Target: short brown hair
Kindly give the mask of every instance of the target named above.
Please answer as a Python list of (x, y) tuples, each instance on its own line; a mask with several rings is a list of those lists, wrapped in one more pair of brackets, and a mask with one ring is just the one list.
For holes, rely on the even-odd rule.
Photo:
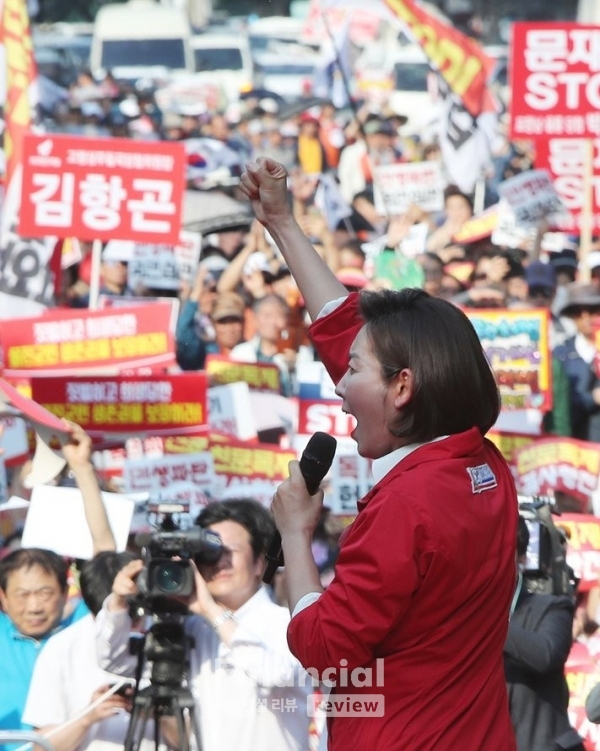
[(360, 298), (360, 313), (366, 324), (366, 331), (376, 356), (381, 364), (383, 379), (389, 383), (400, 370), (407, 368), (413, 372), (413, 392), (411, 401), (401, 412), (390, 429), (395, 436), (407, 438), (412, 442), (428, 441), (440, 436), (458, 433), (476, 426), (484, 435), (496, 421), (500, 408), (500, 396), (494, 376), (476, 332), (468, 317), (452, 303), (432, 296), (421, 289), (408, 288), (398, 291), (362, 292)]

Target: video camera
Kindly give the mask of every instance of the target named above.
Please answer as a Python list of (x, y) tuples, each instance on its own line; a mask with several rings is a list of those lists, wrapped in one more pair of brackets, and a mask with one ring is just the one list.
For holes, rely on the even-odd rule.
[(533, 593), (575, 596), (577, 583), (572, 570), (566, 560), (566, 536), (555, 524), (551, 513), (555, 506), (554, 497), (544, 495), (534, 496), (518, 495), (519, 515), (525, 520), (529, 533), (529, 541), (527, 551), (527, 562), (522, 573), (527, 589)]
[(137, 581), (139, 595), (136, 604), (148, 612), (181, 610), (183, 606), (179, 598), (187, 598), (194, 594), (195, 588), (194, 572), (190, 564), (191, 560), (200, 565), (211, 565), (217, 563), (221, 557), (224, 549), (219, 535), (195, 525), (187, 529), (181, 529), (176, 520), (176, 515), (187, 512), (186, 504), (161, 502), (151, 509), (159, 521), (156, 532), (136, 535), (136, 543), (142, 547), (145, 561), (145, 566), (138, 576)]

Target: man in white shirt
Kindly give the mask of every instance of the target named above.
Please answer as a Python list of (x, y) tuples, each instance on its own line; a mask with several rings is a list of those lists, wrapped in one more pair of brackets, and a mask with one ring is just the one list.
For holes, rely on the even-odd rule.
[[(194, 639), (190, 654), (189, 680), (200, 728), (202, 751), (307, 751), (309, 744), (309, 718), (307, 712), (307, 698), (312, 691), (312, 682), (288, 649), (286, 636), (289, 614), (286, 609), (275, 604), (261, 582), (264, 565), (264, 554), (274, 531), (274, 525), (268, 510), (248, 498), (212, 503), (204, 508), (197, 521), (199, 525), (219, 534), (224, 546), (224, 553), (215, 565), (200, 565), (195, 580), (195, 594), (187, 604), (191, 614), (185, 621), (185, 632)], [(134, 673), (135, 659), (128, 653), (129, 624), (128, 599), (137, 593), (135, 579), (144, 565), (134, 560), (115, 577), (113, 590), (98, 617), (97, 657), (102, 666), (123, 675)], [(165, 722), (161, 728), (172, 746), (180, 747), (176, 731)]]
[[(55, 751), (119, 751), (123, 746), (130, 720), (129, 709), (132, 688), (120, 678), (103, 670), (97, 665), (94, 619), (111, 590), (113, 580), (117, 572), (134, 558), (131, 553), (100, 552), (82, 566), (80, 585), (83, 598), (91, 613), (51, 638), (36, 662), (23, 716), (24, 722), (31, 724), (41, 734), (48, 736)], [(124, 695), (116, 692), (119, 683), (124, 686)], [(145, 741), (147, 751), (155, 747), (147, 745), (151, 741)]]

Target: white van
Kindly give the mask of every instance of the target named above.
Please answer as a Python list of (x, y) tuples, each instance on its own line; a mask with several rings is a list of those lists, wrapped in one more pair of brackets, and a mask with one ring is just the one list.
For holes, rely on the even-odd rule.
[(227, 34), (204, 33), (192, 36), (191, 43), (195, 63), (196, 79), (204, 77), (209, 81), (220, 86), (229, 102), (234, 102), (238, 100), (241, 92), (252, 89), (254, 79), (253, 62), (248, 41), (243, 35)]
[(90, 59), (92, 74), (99, 79), (109, 70), (117, 79), (133, 81), (143, 78), (166, 80), (180, 73), (192, 73), (194, 69), (194, 60), (190, 42), (192, 32), (187, 16), (183, 10), (158, 4), (152, 0), (131, 0), (122, 4), (111, 4), (101, 7), (95, 19)]

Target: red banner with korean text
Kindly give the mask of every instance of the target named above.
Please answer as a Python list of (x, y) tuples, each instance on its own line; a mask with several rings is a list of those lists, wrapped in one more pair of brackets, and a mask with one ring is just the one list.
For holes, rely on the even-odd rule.
[(92, 436), (104, 436), (108, 434), (133, 433), (174, 436), (183, 433), (196, 432), (203, 426), (207, 426), (207, 380), (205, 372), (176, 374), (159, 374), (152, 376), (108, 377), (104, 376), (84, 377), (48, 377), (32, 378), (32, 389), (33, 399), (52, 413), (78, 423)]
[(565, 513), (553, 518), (557, 527), (562, 528), (566, 531), (568, 540), (567, 549), (567, 562), (571, 567), (579, 580), (578, 592), (584, 592), (597, 585), (600, 575), (600, 518), (587, 514)]
[(299, 408), (298, 433), (311, 435), (318, 431), (327, 433), (337, 438), (350, 437), (356, 423), (355, 418), (343, 412), (341, 400), (317, 400), (299, 399)]
[(585, 751), (600, 751), (600, 725), (591, 722), (587, 717), (585, 702), (590, 692), (600, 681), (600, 664), (598, 660), (597, 645), (591, 644), (598, 638), (594, 634), (589, 642), (585, 643), (574, 641), (565, 666), (565, 676), (569, 691), (568, 713), (570, 723), (584, 740)]
[(139, 141), (133, 139), (91, 138), (51, 134), (44, 135), (26, 134), (23, 143), (23, 173), (19, 230), (21, 235), (35, 237), (50, 235), (105, 240), (114, 239), (177, 245), (181, 226), (182, 202), (185, 180), (185, 149), (180, 143)]
[(596, 51), (600, 42), (600, 26), (560, 22), (514, 23), (511, 28), (511, 98), (510, 109), (511, 139), (536, 139), (552, 137), (591, 138), (600, 136), (600, 58)]
[(526, 495), (548, 495), (558, 491), (569, 495), (581, 502), (583, 511), (587, 509), (591, 495), (597, 487), (600, 468), (600, 444), (560, 437), (549, 437), (539, 439), (516, 452), (516, 479), (518, 491)]
[(502, 399), (502, 410), (527, 409), (549, 410), (552, 406), (551, 366), (548, 331), (548, 310), (480, 310), (464, 309), (475, 329), (497, 378)]
[(115, 372), (124, 368), (145, 367), (160, 369), (173, 365), (175, 361), (172, 327), (172, 309), (170, 305), (155, 304), (99, 311), (75, 310), (54, 310), (39, 318), (18, 318), (0, 322), (0, 339), (3, 349), (5, 377), (24, 377), (45, 374), (49, 371), (54, 375), (76, 375), (85, 372)]
[[(584, 184), (585, 162), (588, 152), (588, 145), (585, 139), (552, 137), (536, 140), (536, 148), (535, 165), (537, 169), (546, 169), (552, 177), (554, 187), (566, 210), (553, 218), (553, 228), (576, 236), (581, 233), (581, 218), (584, 202)], [(596, 189), (591, 190), (593, 233), (600, 231), (600, 192)], [(600, 138), (595, 138), (590, 141), (593, 152), (593, 182), (596, 187), (600, 176)]]
[(451, 26), (445, 23), (411, 0), (385, 0), (386, 4), (394, 14), (408, 29), (411, 34), (421, 46), (435, 69), (439, 72), (451, 91), (461, 99), (468, 112), (476, 118), (488, 107), (487, 79), (493, 67), (493, 61), (487, 56), (479, 43)]
[(238, 382), (246, 382), (252, 390), (269, 391), (280, 394), (281, 386), (281, 377), (279, 368), (275, 364), (265, 363), (256, 363), (236, 362), (220, 355), (209, 355), (206, 359), (205, 368), (211, 385), (223, 385)]

